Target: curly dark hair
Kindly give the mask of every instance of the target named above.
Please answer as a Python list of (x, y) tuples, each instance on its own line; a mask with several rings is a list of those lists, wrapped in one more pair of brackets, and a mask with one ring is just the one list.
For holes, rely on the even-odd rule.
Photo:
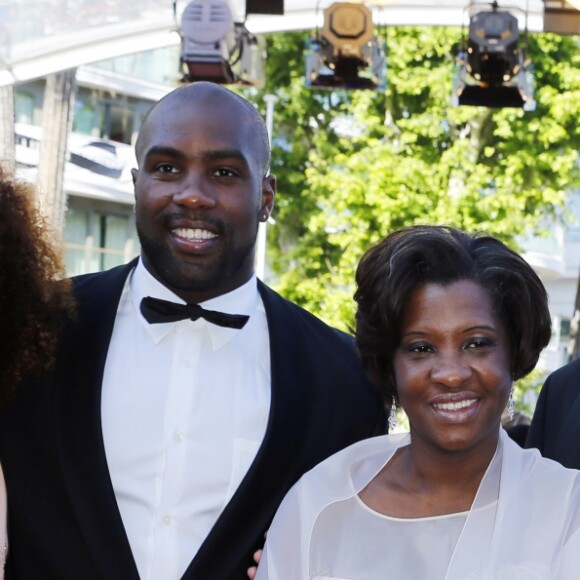
[(551, 319), (546, 291), (541, 281), (530, 265), (519, 255), (497, 239), (483, 233), (469, 234), (451, 227), (441, 226), (411, 226), (392, 233), (365, 253), (359, 264), (356, 274), (357, 289), (354, 296), (357, 306), (355, 337), (358, 351), (368, 375), (389, 399), (397, 394), (392, 365), (394, 354), (400, 343), (402, 319), (405, 305), (414, 290), (428, 283), (446, 285), (462, 280), (469, 280), (481, 285), (490, 298), (495, 312), (504, 323), (509, 337), (512, 377), (516, 380), (528, 374), (535, 366), (541, 352), (549, 342), (551, 335)]
[(66, 316), (73, 316), (74, 310), (69, 280), (65, 279), (60, 257), (50, 239), (50, 230), (34, 204), (35, 196), (34, 188), (30, 184), (14, 179), (0, 164), (0, 404), (6, 403), (16, 387), (23, 379), (49, 370), (55, 359), (59, 333)]

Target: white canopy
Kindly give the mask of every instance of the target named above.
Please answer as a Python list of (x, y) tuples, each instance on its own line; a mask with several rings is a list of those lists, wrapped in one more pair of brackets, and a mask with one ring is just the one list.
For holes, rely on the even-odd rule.
[[(182, 11), (190, 0), (59, 0), (0, 0), (0, 87), (43, 77), (56, 72), (114, 57), (177, 44), (180, 40), (176, 30)], [(364, 3), (373, 9), (376, 24), (407, 25), (459, 26), (468, 21), (467, 9), (470, 4), (468, 0), (444, 0), (437, 2), (426, 0), (369, 0)], [(285, 0), (283, 16), (247, 15), (246, 26), (254, 34), (277, 31), (307, 29), (322, 25), (322, 10), (331, 4), (333, 0)], [(522, 19), (527, 9), (529, 31), (543, 30), (544, 4), (542, 0), (506, 0), (498, 4), (510, 10), (517, 9), (516, 15)], [(244, 20), (245, 0), (228, 0), (238, 20)], [(491, 3), (477, 3), (482, 8)]]

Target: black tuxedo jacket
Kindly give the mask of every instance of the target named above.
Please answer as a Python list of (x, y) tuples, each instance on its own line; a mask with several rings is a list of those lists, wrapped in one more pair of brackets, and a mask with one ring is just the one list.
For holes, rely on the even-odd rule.
[(534, 447), (539, 449), (543, 456), (553, 459), (570, 468), (580, 469), (580, 359), (574, 361), (555, 371), (547, 378), (541, 390), (526, 441), (526, 447)]
[[(137, 580), (138, 575), (115, 498), (107, 466), (101, 428), (100, 405), (101, 381), (119, 298), (133, 263), (106, 272), (78, 277), (74, 280), (78, 309), (77, 319), (66, 327), (57, 364), (51, 375), (26, 383), (19, 389), (15, 401), (0, 415), (0, 456), (7, 485), (10, 548), (7, 565), (7, 579), (48, 580)], [(259, 282), (259, 288), (267, 314), (271, 353), (271, 408), (265, 438), (250, 469), (182, 578), (193, 580), (245, 580), (245, 569), (252, 564), (252, 552), (263, 544), (263, 535), (286, 491), (306, 471), (332, 453), (356, 441), (384, 431), (384, 406), (378, 393), (367, 380), (355, 356), (351, 337), (330, 327)]]

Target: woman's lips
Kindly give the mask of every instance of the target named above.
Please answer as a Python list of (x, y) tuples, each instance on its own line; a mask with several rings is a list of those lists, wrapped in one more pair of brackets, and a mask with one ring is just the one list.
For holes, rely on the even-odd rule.
[(455, 423), (459, 423), (468, 421), (476, 414), (479, 407), (480, 398), (471, 396), (453, 400), (440, 400), (432, 402), (431, 405), (437, 416), (447, 421)]

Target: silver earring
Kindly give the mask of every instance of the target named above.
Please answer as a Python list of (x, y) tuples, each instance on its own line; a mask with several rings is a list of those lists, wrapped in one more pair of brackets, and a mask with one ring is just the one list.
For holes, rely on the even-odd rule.
[(508, 415), (510, 420), (513, 420), (514, 415), (515, 411), (514, 400), (514, 390), (513, 383), (510, 392), (508, 402)]
[(394, 395), (392, 397), (392, 402), (389, 414), (388, 421), (388, 428), (389, 432), (393, 431), (397, 426), (397, 410), (396, 399)]

